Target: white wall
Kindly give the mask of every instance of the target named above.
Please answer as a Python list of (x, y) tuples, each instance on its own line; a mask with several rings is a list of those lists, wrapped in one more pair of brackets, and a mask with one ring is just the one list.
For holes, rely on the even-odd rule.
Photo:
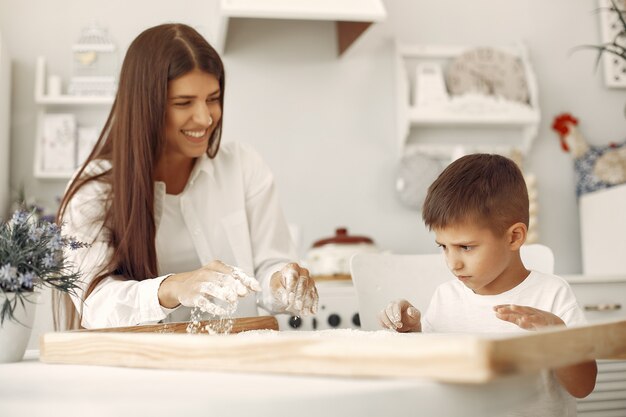
[(9, 131), (10, 117), (11, 65), (11, 56), (0, 31), (0, 219), (4, 219), (7, 214), (10, 198), (10, 174), (9, 163), (10, 141)]
[[(476, 0), (469, 2), (458, 0), (387, 0), (388, 21), (371, 27), (343, 57), (337, 59), (334, 26), (327, 22), (240, 20), (231, 23), (225, 60), (228, 73), (225, 110), (225, 140), (241, 140), (253, 144), (272, 166), (288, 219), (301, 227), (303, 254), (313, 241), (331, 234), (336, 226), (348, 226), (353, 233), (371, 235), (380, 247), (397, 252), (435, 252), (433, 239), (423, 228), (419, 213), (404, 208), (395, 197), (394, 93), (391, 42), (393, 36), (406, 43), (504, 44), (525, 40), (538, 78), (542, 119), (539, 135), (526, 165), (539, 179), (540, 229), (541, 241), (555, 251), (557, 273), (576, 273), (581, 271), (578, 214), (571, 158), (560, 150), (556, 136), (549, 127), (556, 113), (570, 111), (581, 119), (581, 129), (590, 142), (600, 144), (623, 139), (626, 123), (623, 113), (626, 97), (623, 91), (606, 89), (599, 71), (595, 72), (593, 52), (568, 53), (576, 45), (600, 42), (595, 0)], [(70, 71), (70, 46), (76, 39), (81, 28), (94, 18), (109, 29), (122, 51), (143, 28), (166, 21), (181, 21), (195, 26), (206, 35), (214, 3), (209, 0), (183, 0), (176, 2), (157, 0), (54, 0), (0, 0), (0, 24), (13, 56), (11, 182), (14, 187), (24, 183), (27, 192), (52, 207), (63, 190), (64, 182), (35, 180), (32, 176), (35, 111), (33, 96), (35, 58), (45, 54), (51, 71), (67, 77)]]

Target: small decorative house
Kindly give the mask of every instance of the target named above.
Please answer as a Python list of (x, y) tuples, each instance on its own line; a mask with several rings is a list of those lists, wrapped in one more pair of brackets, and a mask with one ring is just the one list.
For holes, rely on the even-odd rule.
[(93, 23), (82, 30), (78, 41), (72, 47), (72, 74), (69, 86), (69, 94), (84, 96), (110, 96), (115, 94), (116, 88), (116, 77), (118, 69), (117, 51), (115, 45), (110, 38), (106, 30)]

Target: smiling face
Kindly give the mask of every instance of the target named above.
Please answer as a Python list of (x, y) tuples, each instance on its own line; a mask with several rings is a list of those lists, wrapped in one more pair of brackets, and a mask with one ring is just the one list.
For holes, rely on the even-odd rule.
[(434, 229), (437, 243), (443, 250), (448, 268), (461, 282), (477, 294), (486, 295), (500, 294), (513, 288), (525, 279), (528, 273), (521, 261), (519, 254), (519, 248), (525, 239), (525, 230), (519, 230), (525, 226), (519, 222), (511, 227), (502, 236), (498, 236), (490, 229), (473, 222), (465, 222), (461, 224)]
[(168, 158), (185, 159), (191, 159), (196, 158), (206, 153), (211, 135), (220, 121), (222, 112), (220, 101), (220, 86), (216, 77), (200, 70), (196, 69), (168, 82), (168, 89), (167, 106), (165, 120), (165, 132), (166, 144), (164, 153)]

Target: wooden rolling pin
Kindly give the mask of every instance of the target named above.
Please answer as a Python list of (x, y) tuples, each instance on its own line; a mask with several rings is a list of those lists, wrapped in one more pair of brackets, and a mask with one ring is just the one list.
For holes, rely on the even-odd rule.
[[(186, 333), (189, 322), (179, 322), (175, 323), (170, 323), (147, 325), (142, 325), (123, 327), (88, 329), (79, 330), (76, 332), (119, 332), (142, 333)], [(229, 333), (238, 333), (251, 330), (278, 330), (278, 322), (274, 316), (261, 316), (255, 317), (232, 318), (233, 326)], [(208, 333), (205, 328), (208, 324), (212, 328), (221, 328), (220, 320), (205, 320), (199, 322), (197, 333)]]

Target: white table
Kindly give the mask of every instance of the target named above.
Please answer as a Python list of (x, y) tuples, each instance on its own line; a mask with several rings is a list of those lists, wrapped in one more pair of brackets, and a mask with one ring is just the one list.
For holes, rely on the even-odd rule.
[(73, 365), (52, 365), (38, 362), (38, 351), (28, 351), (23, 362), (0, 365), (0, 417), (25, 416), (135, 416), (157, 417), (188, 416), (318, 417), (337, 416), (396, 416), (400, 417), (415, 416), (501, 416), (504, 411), (533, 400), (537, 386), (537, 374), (500, 378), (491, 383), (475, 385), (458, 385), (411, 379), (336, 378), (240, 373), (146, 369)]

